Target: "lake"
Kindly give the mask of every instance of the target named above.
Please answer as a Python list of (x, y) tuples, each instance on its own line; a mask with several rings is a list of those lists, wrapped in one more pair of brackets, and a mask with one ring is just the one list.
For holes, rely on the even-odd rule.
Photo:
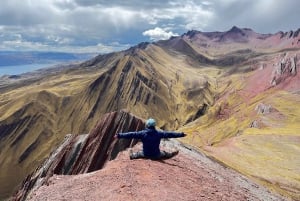
[(56, 64), (50, 63), (52, 64), (49, 63), (45, 64), (28, 64), (24, 65), (6, 66), (0, 66), (0, 76), (7, 75), (18, 75), (24, 73), (30, 72), (35, 70), (43, 68), (48, 67), (54, 66)]

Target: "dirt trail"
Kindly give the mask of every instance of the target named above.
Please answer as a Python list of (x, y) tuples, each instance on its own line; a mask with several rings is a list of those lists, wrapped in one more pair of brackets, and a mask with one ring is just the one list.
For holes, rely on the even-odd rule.
[[(62, 175), (54, 175), (50, 180), (48, 185), (35, 190), (28, 196), (28, 200), (56, 200), (140, 200), (151, 201), (180, 200), (187, 201), (198, 200), (233, 201), (237, 200), (242, 201), (254, 201), (258, 200), (265, 201), (273, 201), (290, 200), (270, 192), (266, 188), (254, 183), (242, 175), (211, 160), (200, 153), (182, 146), (179, 142), (173, 140), (162, 142), (162, 147), (167, 150), (174, 149), (180, 149), (179, 154), (171, 159), (160, 161), (155, 161), (142, 159), (134, 160), (129, 160), (128, 155), (128, 151), (121, 152), (115, 160), (108, 162), (106, 166), (101, 170), (86, 174), (66, 176)], [(137, 145), (133, 149), (140, 149), (142, 145)]]

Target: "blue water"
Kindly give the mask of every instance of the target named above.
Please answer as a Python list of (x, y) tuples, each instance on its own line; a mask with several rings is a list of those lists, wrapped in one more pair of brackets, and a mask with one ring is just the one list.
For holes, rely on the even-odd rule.
[(47, 63), (48, 64), (29, 64), (25, 65), (7, 66), (0, 66), (0, 76), (5, 75), (17, 75), (28, 72), (31, 72), (35, 70), (47, 67), (53, 66), (55, 64), (51, 64)]

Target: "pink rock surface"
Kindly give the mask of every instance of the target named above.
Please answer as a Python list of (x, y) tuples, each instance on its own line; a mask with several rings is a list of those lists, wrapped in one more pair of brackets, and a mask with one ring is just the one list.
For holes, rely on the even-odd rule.
[(186, 201), (197, 200), (230, 200), (234, 201), (253, 200), (285, 200), (285, 198), (272, 194), (262, 187), (254, 183), (237, 173), (214, 162), (198, 153), (189, 150), (181, 147), (179, 154), (171, 159), (160, 161), (155, 161), (142, 159), (134, 160), (129, 160), (127, 151), (121, 152), (115, 160), (108, 162), (103, 169), (90, 173), (69, 176), (55, 175), (49, 179), (49, 183), (35, 190), (28, 196), (28, 200), (32, 201), (45, 200), (51, 201), (68, 200), (141, 200), (153, 201), (178, 200)]

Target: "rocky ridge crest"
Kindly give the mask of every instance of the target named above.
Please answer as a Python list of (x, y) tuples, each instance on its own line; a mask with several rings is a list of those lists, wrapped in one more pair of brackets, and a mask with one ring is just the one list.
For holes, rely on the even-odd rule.
[[(139, 130), (144, 126), (141, 120), (125, 112), (114, 112), (105, 115), (89, 134), (76, 136), (68, 135), (65, 140), (51, 155), (40, 168), (27, 178), (13, 200), (50, 200), (129, 200), (181, 200), (185, 201), (196, 200), (246, 200), (264, 200), (280, 201), (289, 199), (271, 193), (265, 188), (249, 180), (240, 174), (217, 163), (191, 148), (183, 145), (175, 140), (163, 141), (161, 145), (163, 149), (179, 149), (180, 153), (172, 159), (156, 161), (142, 159), (136, 160), (129, 160), (127, 151), (121, 150), (136, 143), (129, 140), (109, 140), (116, 131)], [(133, 146), (133, 152), (141, 148), (141, 144)]]

